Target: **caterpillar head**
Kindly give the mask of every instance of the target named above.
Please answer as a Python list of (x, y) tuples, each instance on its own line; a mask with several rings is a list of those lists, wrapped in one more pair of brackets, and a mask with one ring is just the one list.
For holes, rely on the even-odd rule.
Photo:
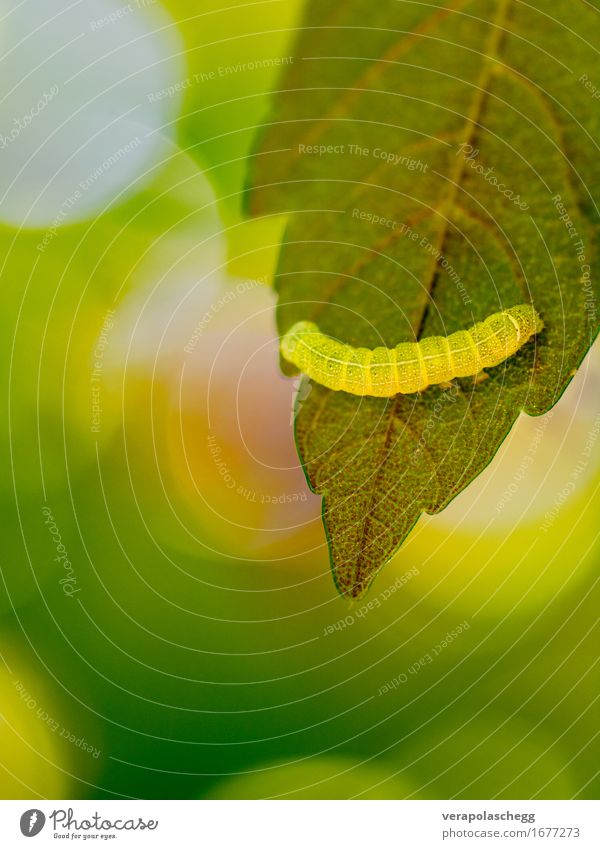
[(505, 313), (512, 317), (519, 328), (519, 336), (521, 340), (521, 344), (532, 336), (538, 333), (543, 329), (544, 325), (543, 321), (533, 306), (528, 304), (521, 304), (505, 310)]
[(318, 327), (315, 323), (308, 321), (300, 321), (291, 326), (281, 340), (281, 353), (284, 358), (289, 361), (293, 361), (294, 354), (299, 340), (303, 335), (315, 333), (319, 333)]

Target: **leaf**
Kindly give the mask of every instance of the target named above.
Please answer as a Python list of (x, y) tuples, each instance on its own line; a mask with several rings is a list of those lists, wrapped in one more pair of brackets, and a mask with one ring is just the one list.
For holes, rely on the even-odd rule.
[(292, 212), (281, 254), (277, 278), (279, 332), (284, 333), (295, 320), (314, 320), (323, 331), (352, 345), (391, 346), (426, 335), (452, 333), (515, 303), (532, 301), (546, 322), (544, 332), (482, 380), (461, 379), (449, 390), (433, 386), (421, 394), (384, 399), (360, 398), (315, 386), (298, 410), (296, 429), (298, 449), (312, 488), (324, 496), (324, 517), (336, 583), (342, 594), (359, 598), (423, 512), (439, 513), (490, 461), (521, 411), (538, 416), (557, 402), (597, 333), (597, 280), (593, 270), (598, 247), (598, 210), (593, 194), (599, 184), (600, 72), (600, 16), (597, 2), (490, 0), (461, 0), (441, 4), (356, 0), (342, 4), (313, 0), (294, 53), (299, 57), (284, 79), (252, 169), (248, 206), (252, 215)]

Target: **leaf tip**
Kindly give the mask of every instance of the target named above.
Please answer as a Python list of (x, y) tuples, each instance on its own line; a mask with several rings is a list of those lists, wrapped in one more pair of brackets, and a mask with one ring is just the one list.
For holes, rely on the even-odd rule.
[(341, 596), (352, 602), (356, 601), (364, 597), (368, 592), (375, 577), (376, 572), (369, 576), (364, 576), (358, 577), (356, 571), (351, 568), (345, 567), (339, 569), (334, 569), (334, 578), (336, 586)]

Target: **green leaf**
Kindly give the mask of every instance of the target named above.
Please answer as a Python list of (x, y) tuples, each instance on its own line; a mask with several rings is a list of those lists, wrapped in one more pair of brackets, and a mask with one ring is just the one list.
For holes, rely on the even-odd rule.
[(546, 322), (543, 333), (483, 379), (459, 379), (450, 390), (432, 386), (421, 394), (384, 399), (355, 397), (315, 385), (298, 410), (296, 429), (299, 452), (313, 490), (324, 496), (324, 515), (336, 585), (346, 596), (360, 597), (423, 512), (439, 513), (490, 461), (521, 411), (537, 416), (555, 405), (597, 333), (597, 289), (598, 209), (593, 195), (600, 181), (597, 140), (600, 136), (600, 15), (597, 2), (490, 0), (431, 3), (313, 0), (294, 51), (298, 58), (284, 80), (252, 171), (248, 202), (252, 215), (292, 212), (281, 254), (277, 278), (279, 332), (284, 333), (295, 320), (314, 320), (324, 332), (351, 344), (376, 347), (466, 328), (497, 310), (531, 300)]

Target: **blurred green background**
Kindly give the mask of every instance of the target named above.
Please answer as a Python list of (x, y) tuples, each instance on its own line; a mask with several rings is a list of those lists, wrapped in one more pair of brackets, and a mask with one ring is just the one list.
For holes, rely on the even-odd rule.
[(488, 470), (439, 517), (423, 519), (363, 602), (350, 606), (336, 594), (330, 574), (318, 499), (309, 492), (294, 449), (292, 411), (297, 384), (279, 374), (271, 281), (284, 221), (243, 221), (240, 210), (247, 160), (283, 64), (293, 60), (293, 41), (303, 5), (295, 0), (188, 4), (175, 0), (125, 4), (96, 0), (74, 6), (60, 0), (50, 12), (42, 2), (11, 3), (0, 27), (5, 95), (0, 106), (0, 186), (2, 402), (2, 581), (0, 588), (0, 784), (2, 798), (598, 798), (598, 636), (600, 353), (593, 349), (556, 409), (543, 419), (521, 419)]

